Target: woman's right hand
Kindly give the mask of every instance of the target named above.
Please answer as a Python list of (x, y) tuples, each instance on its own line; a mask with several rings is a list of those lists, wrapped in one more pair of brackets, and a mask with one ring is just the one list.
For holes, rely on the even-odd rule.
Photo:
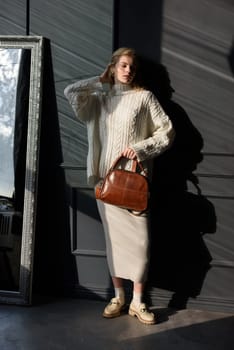
[(122, 154), (121, 155), (125, 157), (134, 160), (132, 159), (137, 159), (137, 155), (136, 153), (132, 148), (128, 147), (122, 152)]

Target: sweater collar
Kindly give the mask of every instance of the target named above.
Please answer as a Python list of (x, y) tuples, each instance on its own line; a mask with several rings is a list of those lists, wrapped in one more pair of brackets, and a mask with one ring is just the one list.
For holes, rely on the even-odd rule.
[(114, 84), (112, 87), (112, 91), (115, 92), (125, 92), (131, 90), (132, 90), (132, 86), (131, 85), (118, 83), (119, 84)]

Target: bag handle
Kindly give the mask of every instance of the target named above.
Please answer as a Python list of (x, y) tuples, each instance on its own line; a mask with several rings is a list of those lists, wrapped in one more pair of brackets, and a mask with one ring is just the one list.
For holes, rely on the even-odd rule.
[(133, 160), (129, 158), (125, 157), (121, 155), (114, 161), (114, 162), (110, 169), (110, 171), (114, 170), (114, 169), (122, 158), (125, 158), (129, 160), (132, 160), (132, 166), (131, 171), (136, 172), (137, 166), (139, 167), (142, 172), (143, 172), (146, 177), (147, 175), (142, 165), (137, 159), (133, 159)]

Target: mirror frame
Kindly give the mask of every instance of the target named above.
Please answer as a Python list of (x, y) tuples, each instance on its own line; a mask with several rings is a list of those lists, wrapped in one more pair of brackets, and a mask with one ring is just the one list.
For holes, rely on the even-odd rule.
[(32, 297), (32, 281), (33, 267), (34, 245), (36, 221), (37, 199), (37, 192), (39, 165), (40, 132), (41, 116), (42, 83), (43, 55), (43, 37), (39, 36), (0, 36), (0, 49), (7, 48), (31, 49), (30, 83), (29, 96), (28, 119), (27, 146), (24, 199), (23, 220), (22, 233), (21, 252), (20, 265), (19, 290), (16, 291), (0, 290), (0, 303), (30, 305)]

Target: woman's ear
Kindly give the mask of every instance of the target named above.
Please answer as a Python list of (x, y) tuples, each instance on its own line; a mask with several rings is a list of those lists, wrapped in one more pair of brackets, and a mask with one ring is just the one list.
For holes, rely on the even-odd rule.
[(115, 69), (114, 65), (112, 64), (109, 65), (110, 73), (112, 75), (114, 75)]

